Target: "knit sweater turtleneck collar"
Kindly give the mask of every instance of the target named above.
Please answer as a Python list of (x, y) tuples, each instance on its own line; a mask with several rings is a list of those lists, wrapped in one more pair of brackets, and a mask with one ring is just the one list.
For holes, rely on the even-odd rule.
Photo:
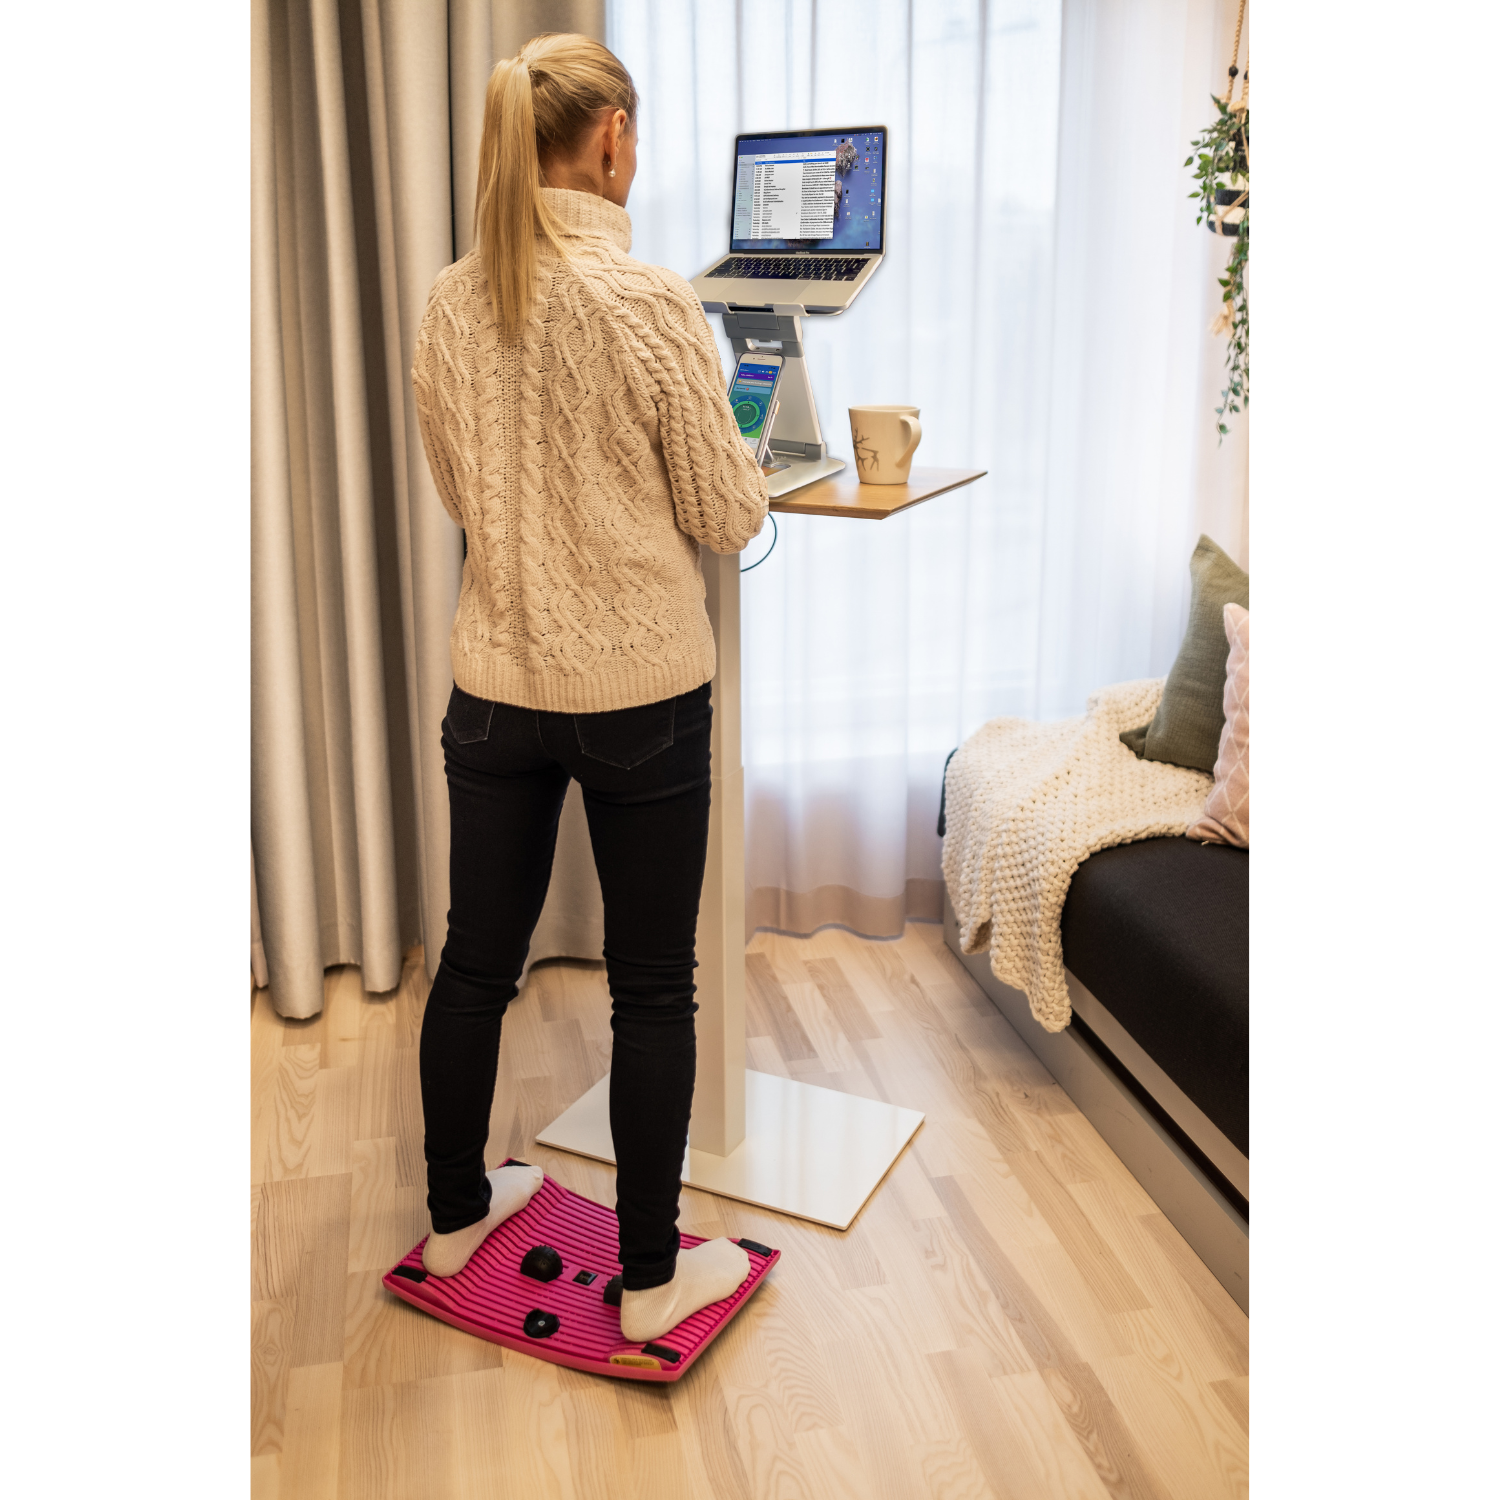
[(613, 243), (624, 253), (629, 253), (632, 240), (631, 220), (627, 212), (602, 197), (584, 191), (544, 188), (540, 189), (544, 200), (571, 234), (602, 237)]

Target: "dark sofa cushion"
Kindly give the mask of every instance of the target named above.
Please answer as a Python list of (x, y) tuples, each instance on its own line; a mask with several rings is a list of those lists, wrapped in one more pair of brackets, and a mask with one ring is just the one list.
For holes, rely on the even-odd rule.
[(1064, 963), (1191, 1100), (1248, 1156), (1248, 879), (1249, 851), (1178, 838), (1147, 839), (1101, 851), (1084, 861), (1074, 876), (1060, 922)]
[(1189, 563), (1192, 587), (1187, 628), (1176, 659), (1166, 678), (1160, 702), (1150, 725), (1125, 730), (1118, 737), (1138, 758), (1181, 765), (1213, 773), (1225, 718), (1223, 705), (1229, 647), (1223, 612), (1227, 602), (1249, 609), (1249, 577), (1209, 536), (1202, 535)]

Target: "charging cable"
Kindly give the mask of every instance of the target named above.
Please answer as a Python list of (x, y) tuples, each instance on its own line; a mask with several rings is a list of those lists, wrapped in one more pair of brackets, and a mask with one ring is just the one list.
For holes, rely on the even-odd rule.
[(771, 545), (763, 556), (754, 563), (739, 570), (742, 575), (758, 567), (767, 560), (775, 548), (779, 534), (774, 514), (767, 514), (773, 528), (773, 537)]

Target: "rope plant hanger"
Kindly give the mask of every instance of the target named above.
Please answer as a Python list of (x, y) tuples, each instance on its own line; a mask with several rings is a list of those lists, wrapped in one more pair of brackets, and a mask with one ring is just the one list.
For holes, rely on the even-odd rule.
[[(1226, 357), (1228, 380), (1215, 413), (1220, 441), (1228, 431), (1226, 415), (1238, 413), (1249, 404), (1248, 307), (1247, 277), (1249, 244), (1249, 66), (1241, 77), (1238, 61), (1247, 0), (1239, 0), (1233, 52), (1225, 97), (1211, 96), (1219, 116), (1192, 144), (1185, 166), (1193, 167), (1196, 183), (1190, 197), (1198, 203), (1197, 223), (1207, 223), (1211, 232), (1236, 240), (1220, 286), (1223, 290), (1223, 306), (1209, 331), (1229, 336)], [(1240, 98), (1234, 97), (1237, 78), (1240, 82)]]

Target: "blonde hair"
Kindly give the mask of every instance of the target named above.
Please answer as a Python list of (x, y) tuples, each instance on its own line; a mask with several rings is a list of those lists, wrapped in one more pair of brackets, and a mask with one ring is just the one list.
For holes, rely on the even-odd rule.
[(538, 255), (537, 238), (545, 239), (558, 255), (567, 256), (559, 221), (542, 197), (541, 157), (551, 152), (569, 154), (601, 110), (622, 109), (634, 123), (639, 99), (629, 73), (607, 47), (580, 34), (543, 34), (529, 40), (515, 57), (497, 62), (487, 86), (475, 208), (475, 236), (490, 285), (492, 309), (506, 339), (515, 339), (530, 309)]

